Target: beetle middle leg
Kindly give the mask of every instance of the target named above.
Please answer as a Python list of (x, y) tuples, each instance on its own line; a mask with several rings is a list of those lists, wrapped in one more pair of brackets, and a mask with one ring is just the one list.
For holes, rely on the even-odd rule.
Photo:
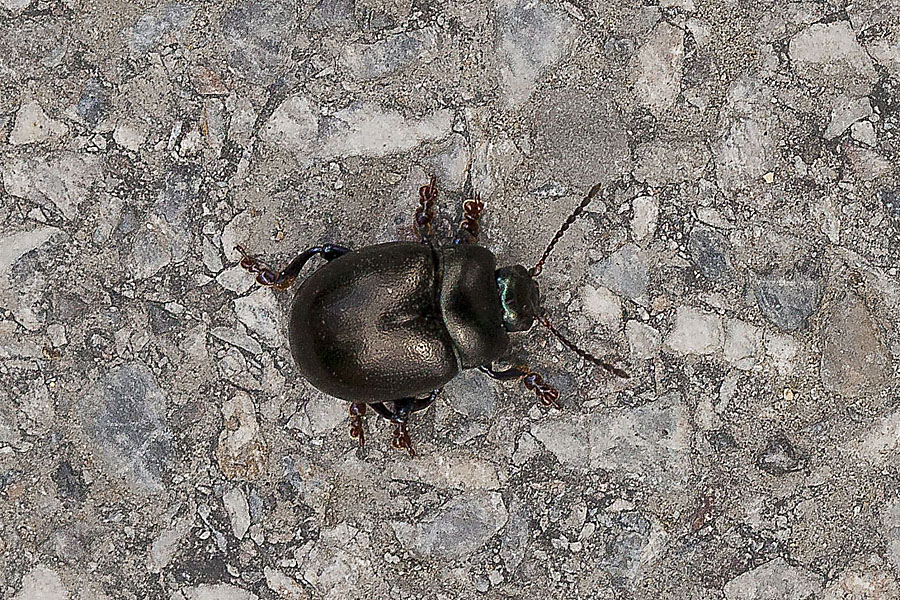
[(528, 390), (533, 391), (541, 402), (545, 405), (552, 406), (558, 409), (561, 407), (558, 400), (560, 395), (558, 390), (553, 386), (546, 382), (540, 374), (523, 367), (514, 367), (500, 371), (495, 371), (491, 365), (481, 365), (478, 369), (494, 379), (502, 381), (514, 380), (520, 380)]
[(261, 284), (279, 290), (287, 289), (294, 281), (307, 262), (316, 255), (321, 255), (325, 260), (330, 261), (347, 253), (350, 249), (336, 245), (328, 243), (319, 246), (315, 246), (306, 250), (297, 256), (284, 268), (280, 272), (275, 272), (257, 259), (249, 255), (243, 247), (239, 245), (234, 247), (242, 256), (240, 266), (256, 276), (256, 281)]

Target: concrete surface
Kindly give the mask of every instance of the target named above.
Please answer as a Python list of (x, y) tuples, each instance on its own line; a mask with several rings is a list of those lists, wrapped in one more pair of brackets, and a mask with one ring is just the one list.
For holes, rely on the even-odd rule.
[[(173, 600), (459, 598), (883, 599), (900, 597), (900, 272), (900, 2), (893, 0), (794, 2), (662, 0), (646, 4), (616, 2), (347, 0), (138, 3), (66, 0), (0, 0), (0, 597), (27, 600), (148, 598)], [(355, 247), (410, 236), (417, 187), (433, 172), (442, 188), (439, 231), (450, 234), (469, 184), (487, 200), (483, 240), (503, 262), (530, 265), (591, 184), (624, 179), (625, 190), (592, 206), (557, 247), (541, 278), (546, 307), (557, 326), (595, 354), (618, 355), (633, 377), (617, 381), (565, 349), (542, 328), (517, 336), (513, 360), (527, 361), (562, 390), (564, 408), (548, 411), (523, 389), (467, 373), (448, 385), (436, 406), (412, 421), (416, 460), (389, 449), (389, 424), (369, 416), (367, 447), (360, 453), (347, 435), (346, 405), (318, 393), (298, 376), (285, 343), (285, 318), (291, 295), (258, 288), (236, 265), (236, 242), (278, 264), (311, 244), (329, 240)]]

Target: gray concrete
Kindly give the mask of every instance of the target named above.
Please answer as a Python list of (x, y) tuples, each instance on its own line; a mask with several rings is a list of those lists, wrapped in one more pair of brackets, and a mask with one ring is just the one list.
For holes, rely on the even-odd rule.
[[(886, 599), (900, 595), (900, 1), (784, 2), (664, 0), (646, 5), (619, 2), (338, 0), (135, 3), (0, 0), (0, 597), (21, 600), (145, 598), (174, 600), (455, 598)], [(591, 352), (618, 357), (633, 377), (619, 381), (569, 352), (542, 328), (516, 336), (514, 361), (526, 361), (562, 390), (562, 410), (546, 409), (521, 387), (466, 372), (410, 425), (419, 454), (414, 460), (389, 448), (390, 425), (370, 415), (364, 452), (348, 436), (346, 406), (300, 379), (284, 338), (290, 294), (261, 289), (237, 265), (236, 242), (278, 264), (315, 242), (330, 241), (353, 246), (410, 238), (417, 188), (433, 172), (442, 192), (437, 230), (449, 235), (469, 185), (486, 199), (483, 240), (504, 263), (531, 263), (593, 182), (625, 181), (622, 191), (592, 205), (558, 246), (541, 279), (545, 307), (558, 327)]]

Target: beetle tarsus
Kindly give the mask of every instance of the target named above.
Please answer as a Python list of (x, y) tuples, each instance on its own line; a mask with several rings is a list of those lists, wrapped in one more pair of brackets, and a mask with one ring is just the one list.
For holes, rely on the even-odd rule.
[(528, 372), (522, 379), (523, 383), (527, 389), (533, 391), (541, 402), (545, 405), (554, 407), (560, 410), (561, 406), (559, 402), (560, 393), (555, 387), (544, 381), (542, 376), (535, 372)]
[(480, 232), (480, 220), (484, 207), (484, 203), (476, 193), (473, 198), (464, 202), (463, 209), (463, 218), (459, 225), (458, 231), (454, 240), (455, 244), (477, 243), (478, 236)]
[(424, 185), (419, 188), (419, 206), (416, 211), (414, 220), (416, 231), (423, 242), (429, 239), (431, 231), (431, 223), (434, 218), (434, 206), (437, 200), (438, 192), (436, 185), (436, 179), (433, 174), (428, 184)]
[(501, 381), (505, 381), (517, 379), (521, 381), (528, 390), (533, 391), (541, 402), (545, 405), (561, 409), (561, 405), (559, 402), (560, 393), (556, 388), (545, 381), (542, 375), (523, 366), (512, 367), (501, 371), (495, 371), (490, 364), (479, 366), (480, 370), (492, 378)]
[(392, 447), (398, 450), (406, 450), (411, 458), (415, 456), (415, 452), (412, 446), (410, 437), (407, 429), (407, 425), (406, 421), (394, 421), (394, 429), (393, 434)]
[(366, 412), (366, 404), (361, 402), (357, 403), (351, 403), (349, 408), (350, 420), (350, 437), (357, 440), (360, 446), (364, 446), (365, 442), (365, 437), (363, 423), (363, 417)]

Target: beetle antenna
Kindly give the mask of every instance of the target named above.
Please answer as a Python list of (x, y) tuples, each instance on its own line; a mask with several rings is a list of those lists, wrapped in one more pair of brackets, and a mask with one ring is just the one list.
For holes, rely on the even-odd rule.
[[(565, 221), (550, 242), (544, 252), (539, 261), (529, 270), (529, 274), (533, 277), (538, 277), (541, 273), (545, 262), (548, 257), (557, 243), (568, 229), (583, 212), (588, 205), (599, 193), (602, 187), (601, 183), (596, 183), (590, 190), (580, 204)], [(611, 189), (617, 188), (619, 184), (614, 184)]]
[(601, 367), (611, 374), (621, 378), (630, 378), (629, 374), (623, 370), (610, 364), (580, 348), (574, 343), (561, 334), (550, 322), (544, 313), (543, 314), (538, 317), (539, 322), (547, 328), (554, 336), (558, 338), (563, 345), (585, 360)]

